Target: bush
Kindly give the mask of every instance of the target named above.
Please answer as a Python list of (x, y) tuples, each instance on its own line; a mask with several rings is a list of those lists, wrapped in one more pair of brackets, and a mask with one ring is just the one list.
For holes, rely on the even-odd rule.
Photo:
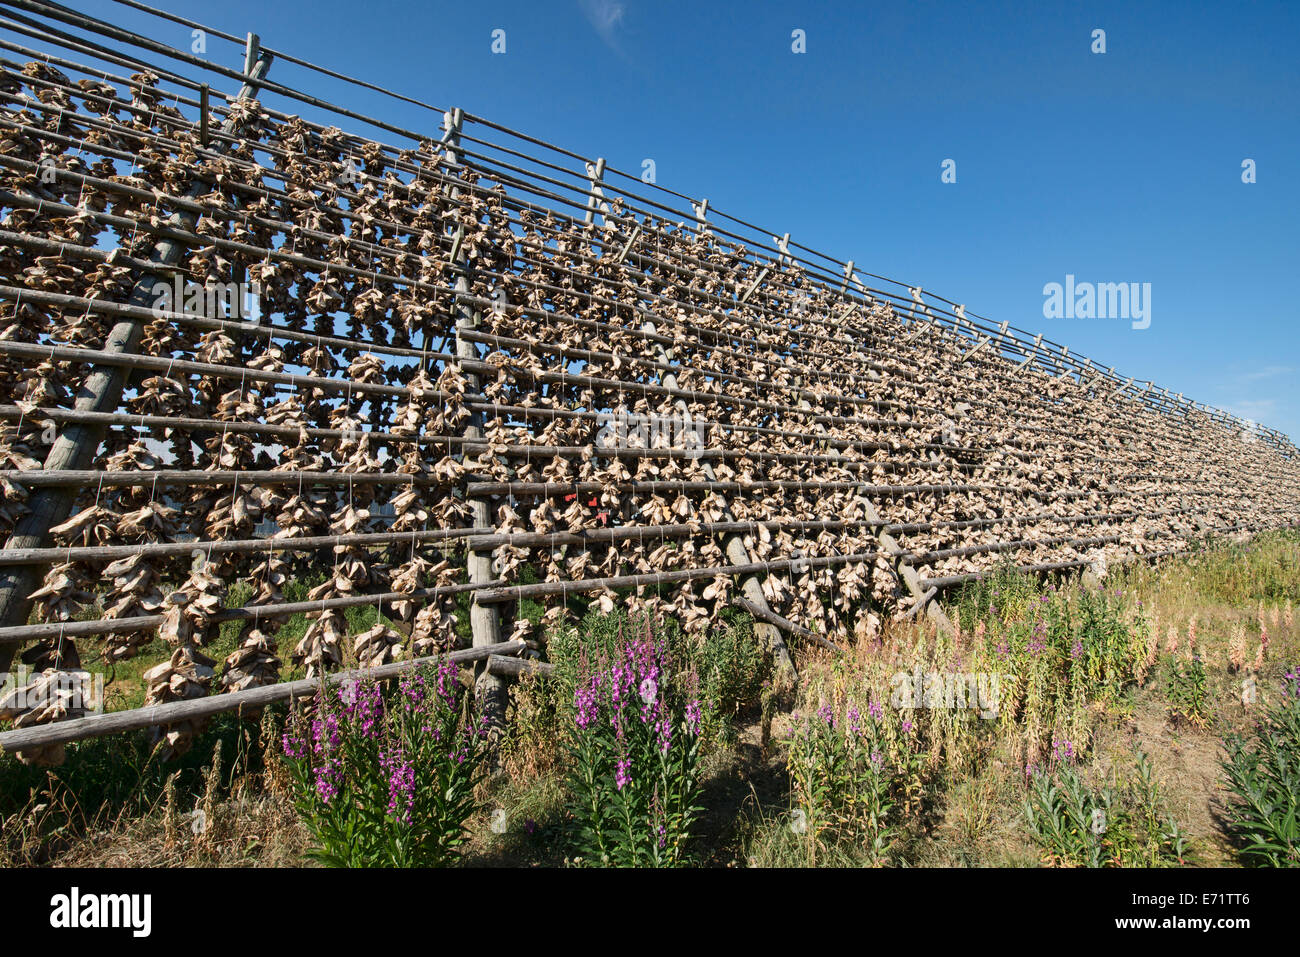
[(296, 805), (317, 846), (309, 854), (327, 866), (443, 866), (452, 862), (465, 838), (464, 823), (474, 810), (473, 792), (485, 768), (486, 728), (469, 716), (467, 696), (461, 694), (453, 662), (402, 676), (395, 689), (369, 679), (318, 692), (310, 712), (296, 712), (283, 739)]
[(794, 833), (807, 833), (812, 841), (832, 849), (838, 846), (853, 846), (864, 852), (869, 863), (882, 864), (899, 833), (895, 810), (896, 796), (904, 796), (908, 779), (920, 774), (920, 758), (910, 720), (902, 734), (887, 735), (881, 705), (870, 706), (865, 716), (850, 704), (843, 721), (838, 722), (829, 704), (820, 709), (814, 717), (798, 720), (791, 736), (788, 763), (795, 807), (792, 822)]
[(1034, 771), (1024, 809), (1030, 832), (1042, 852), (1045, 864), (1072, 867), (1149, 867), (1184, 863), (1185, 839), (1174, 818), (1162, 810), (1159, 789), (1146, 756), (1138, 752), (1134, 778), (1122, 786), (1116, 781), (1097, 787), (1089, 786), (1075, 770), (1063, 762), (1050, 770)]
[[(656, 631), (645, 618), (633, 623), (619, 615), (601, 624), (596, 640), (585, 646), (556, 675), (567, 678), (572, 704), (567, 781), (573, 824), (573, 851), (584, 863), (620, 866), (673, 866), (683, 862), (691, 829), (701, 810), (698, 764), (702, 712), (689, 675), (678, 671), (662, 629)], [(570, 635), (566, 647), (574, 648), (574, 637)]]
[(1300, 867), (1300, 666), (1288, 671), (1282, 699), (1267, 711), (1249, 735), (1229, 735), (1225, 741), (1227, 754), (1223, 766), (1229, 789), (1235, 797), (1230, 813), (1229, 828), (1240, 844), (1239, 852), (1245, 863), (1281, 867)]
[(1176, 718), (1180, 718), (1198, 727), (1202, 727), (1207, 723), (1209, 714), (1209, 698), (1207, 688), (1207, 677), (1203, 662), (1199, 654), (1193, 654), (1190, 660), (1185, 662), (1177, 659), (1170, 659), (1166, 689), (1171, 714)]
[(772, 673), (771, 657), (753, 636), (752, 621), (749, 616), (728, 611), (724, 613), (706, 635), (696, 657), (701, 699), (711, 703), (704, 715), (704, 738), (711, 745), (732, 745), (736, 738), (736, 718), (744, 711), (762, 703), (764, 688)]

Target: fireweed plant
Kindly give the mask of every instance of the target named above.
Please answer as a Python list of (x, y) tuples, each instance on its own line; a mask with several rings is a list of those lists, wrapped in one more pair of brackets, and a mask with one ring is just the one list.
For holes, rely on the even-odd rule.
[(453, 862), (465, 838), (464, 823), (474, 810), (473, 790), (485, 771), (486, 727), (471, 715), (451, 661), (403, 675), (393, 687), (374, 680), (347, 682), (335, 688), (321, 687), (309, 708), (295, 711), (283, 736), (283, 750), (289, 766), (296, 808), (316, 844), (310, 855), (327, 866), (352, 867), (386, 866), (401, 867), (445, 866)]
[(1033, 770), (1024, 810), (1030, 833), (1039, 847), (1043, 862), (1049, 866), (1082, 867), (1150, 867), (1171, 866), (1186, 863), (1186, 840), (1175, 819), (1164, 809), (1161, 789), (1147, 756), (1137, 751), (1132, 774), (1122, 778), (1117, 770), (1111, 770), (1111, 780), (1096, 786), (1089, 785), (1073, 763), (1075, 756), (1068, 742), (1058, 742), (1046, 766)]
[(998, 573), (960, 595), (956, 622), (961, 629), (958, 641), (966, 655), (961, 670), (997, 671), (1001, 677), (999, 721), (1005, 730), (1018, 729), (1027, 776), (1047, 759), (1054, 739), (1070, 740), (1081, 751), (1090, 747), (1096, 704), (1108, 709), (1125, 708), (1129, 690), (1136, 686), (1152, 647), (1150, 627), (1132, 597), (1121, 588), (1047, 584), (1041, 587), (1026, 576)]
[(1300, 665), (1287, 669), (1280, 699), (1268, 708), (1253, 729), (1247, 735), (1231, 735), (1225, 741), (1224, 775), (1233, 798), (1228, 816), (1229, 828), (1237, 840), (1241, 857), (1246, 864), (1280, 867), (1300, 867)]
[(1200, 654), (1193, 653), (1187, 662), (1168, 655), (1166, 687), (1170, 714), (1176, 719), (1185, 721), (1197, 727), (1204, 727), (1210, 719), (1210, 702), (1206, 670)]
[(789, 740), (788, 765), (792, 789), (791, 829), (818, 847), (844, 842), (865, 849), (869, 862), (883, 864), (900, 833), (900, 813), (913, 803), (922, 776), (923, 752), (922, 738), (910, 716), (873, 702), (862, 704), (851, 702), (839, 709), (824, 703), (813, 716), (795, 714)]
[(557, 672), (570, 690), (567, 785), (573, 826), (571, 836), (575, 861), (611, 866), (675, 866), (683, 863), (692, 826), (700, 812), (699, 754), (703, 707), (697, 696), (695, 674), (679, 670), (664, 631), (645, 619), (631, 621), (616, 615), (612, 632), (581, 642), (574, 633), (556, 642), (567, 653), (567, 664)]

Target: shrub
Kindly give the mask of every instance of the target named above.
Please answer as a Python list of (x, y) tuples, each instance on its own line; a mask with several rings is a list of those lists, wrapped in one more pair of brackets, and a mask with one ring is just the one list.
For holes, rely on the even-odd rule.
[(883, 863), (898, 834), (896, 806), (898, 797), (906, 797), (909, 778), (920, 774), (920, 759), (911, 722), (906, 722), (904, 736), (886, 734), (882, 707), (870, 705), (865, 716), (851, 703), (842, 721), (838, 721), (830, 705), (824, 705), (815, 716), (797, 719), (790, 742), (788, 765), (794, 802), (794, 822), (796, 834), (805, 830), (812, 842), (828, 847), (859, 846), (870, 863)]
[[(627, 620), (617, 615), (614, 632), (604, 631), (603, 640), (583, 647), (573, 665), (556, 673), (571, 676), (572, 725), (567, 780), (573, 823), (573, 850), (584, 863), (620, 866), (673, 866), (682, 863), (691, 829), (701, 810), (698, 762), (702, 714), (699, 699), (690, 694), (689, 677), (678, 672), (663, 633), (643, 618), (626, 630)], [(633, 627), (637, 637), (625, 637)]]
[(1240, 844), (1240, 856), (1249, 864), (1293, 867), (1300, 866), (1300, 666), (1287, 672), (1284, 691), (1280, 701), (1265, 712), (1260, 721), (1248, 735), (1231, 735), (1224, 739), (1227, 753), (1223, 766), (1229, 789), (1235, 797), (1230, 810), (1229, 828)]
[(1146, 756), (1138, 752), (1134, 778), (1121, 785), (1115, 775), (1109, 785), (1089, 786), (1076, 770), (1063, 761), (1050, 769), (1034, 770), (1024, 808), (1030, 832), (1042, 852), (1044, 862), (1056, 866), (1103, 868), (1121, 866), (1149, 867), (1184, 863), (1185, 839), (1174, 818), (1162, 810), (1159, 789)]
[(711, 744), (725, 745), (734, 743), (736, 736), (735, 720), (742, 711), (761, 703), (764, 688), (772, 673), (771, 659), (753, 635), (752, 622), (748, 615), (724, 612), (717, 623), (706, 634), (695, 658), (701, 699), (710, 703), (704, 714), (704, 739)]
[(453, 662), (404, 675), (393, 689), (371, 680), (346, 683), (335, 689), (320, 689), (309, 712), (296, 712), (282, 740), (297, 808), (316, 844), (310, 855), (328, 866), (442, 866), (451, 863), (465, 838), (464, 823), (474, 809), (473, 791), (484, 771), (486, 752), (485, 726), (469, 716), (467, 696), (461, 694)]
[(1207, 690), (1207, 678), (1203, 662), (1199, 654), (1193, 654), (1189, 661), (1170, 660), (1166, 689), (1171, 714), (1199, 727), (1206, 725), (1209, 713), (1209, 698)]

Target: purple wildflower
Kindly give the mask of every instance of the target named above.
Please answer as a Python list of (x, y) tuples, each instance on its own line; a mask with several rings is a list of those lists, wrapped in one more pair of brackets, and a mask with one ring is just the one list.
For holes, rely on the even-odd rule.
[(585, 687), (580, 686), (575, 689), (574, 695), (575, 699), (574, 703), (576, 715), (575, 720), (578, 729), (585, 730), (594, 722), (599, 711), (600, 673), (593, 675)]
[(662, 754), (667, 755), (671, 745), (671, 725), (666, 715), (657, 722), (657, 728), (660, 750)]
[(389, 796), (388, 813), (396, 817), (403, 823), (410, 823), (415, 791), (415, 767), (408, 761), (400, 746), (381, 753), (381, 768), (388, 778)]
[(285, 756), (296, 759), (304, 756), (307, 750), (306, 743), (303, 739), (286, 731), (282, 736), (282, 745)]
[(347, 708), (345, 713), (357, 727), (363, 738), (378, 738), (382, 732), (382, 725), (384, 714), (384, 704), (380, 687), (377, 682), (368, 682), (356, 690), (354, 703)]
[(326, 804), (339, 793), (339, 783), (342, 777), (342, 770), (341, 761), (336, 758), (329, 758), (321, 765), (314, 769), (316, 791), (321, 801)]
[(687, 705), (685, 713), (686, 726), (690, 734), (698, 736), (701, 730), (701, 705), (698, 699), (694, 699)]
[(312, 721), (312, 753), (319, 755), (334, 749), (341, 743), (342, 737), (339, 727), (338, 716), (333, 713), (327, 713), (324, 718), (317, 718)]

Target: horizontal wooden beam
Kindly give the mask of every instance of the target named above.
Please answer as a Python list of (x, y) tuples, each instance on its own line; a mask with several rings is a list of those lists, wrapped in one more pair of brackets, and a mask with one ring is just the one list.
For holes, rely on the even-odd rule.
[(349, 680), (388, 679), (413, 671), (422, 666), (448, 661), (462, 664), (497, 656), (519, 654), (527, 646), (523, 640), (515, 640), (484, 648), (474, 648), (383, 665), (372, 668), (338, 672), (317, 678), (278, 683), (245, 690), (200, 698), (96, 715), (0, 733), (0, 747), (9, 752), (100, 737), (117, 733), (208, 717), (223, 713), (259, 709), (273, 703), (312, 696), (323, 686), (332, 687)]

